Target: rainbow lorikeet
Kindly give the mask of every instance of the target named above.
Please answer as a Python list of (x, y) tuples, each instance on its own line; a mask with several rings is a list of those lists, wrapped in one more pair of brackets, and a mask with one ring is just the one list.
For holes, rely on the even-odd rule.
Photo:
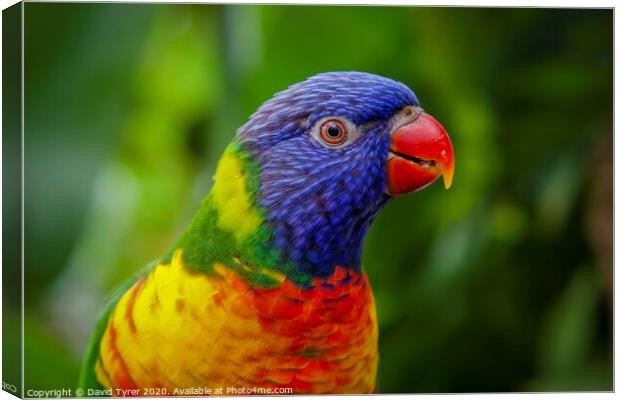
[(375, 392), (378, 357), (378, 331), (372, 292), (360, 262), (364, 238), (374, 218), (393, 196), (419, 190), (443, 175), (445, 186), (450, 187), (454, 168), (453, 148), (445, 129), (432, 117), (423, 111), (415, 94), (404, 84), (372, 74), (356, 72), (337, 72), (318, 74), (279, 93), (262, 105), (239, 130), (219, 161), (212, 188), (184, 234), (165, 256), (146, 268), (116, 293), (105, 309), (91, 339), (81, 375), (81, 388), (136, 389), (131, 394), (219, 394), (204, 390), (224, 388), (223, 394), (239, 394), (238, 390), (255, 390), (259, 393), (363, 393)]

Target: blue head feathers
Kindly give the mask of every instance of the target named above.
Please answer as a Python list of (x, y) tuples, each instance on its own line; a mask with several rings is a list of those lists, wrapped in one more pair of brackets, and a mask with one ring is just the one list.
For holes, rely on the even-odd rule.
[(266, 215), (268, 228), (272, 232), (271, 243), (280, 253), (284, 262), (294, 265), (302, 272), (317, 276), (330, 275), (337, 265), (359, 270), (362, 246), (368, 227), (389, 198), (385, 193), (386, 179), (386, 160), (389, 148), (388, 121), (393, 115), (405, 107), (419, 105), (416, 95), (404, 84), (382, 77), (362, 72), (336, 72), (320, 74), (294, 85), (265, 102), (238, 131), (237, 140), (260, 165), (260, 189), (256, 196)]

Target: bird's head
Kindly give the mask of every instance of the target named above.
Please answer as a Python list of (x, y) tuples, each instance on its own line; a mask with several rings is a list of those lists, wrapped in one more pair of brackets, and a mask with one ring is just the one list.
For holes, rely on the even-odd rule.
[(454, 168), (453, 148), (446, 131), (433, 117), (423, 111), (415, 94), (404, 84), (380, 76), (358, 72), (334, 72), (316, 75), (279, 93), (263, 104), (239, 130), (235, 142), (257, 165), (258, 182), (252, 195), (265, 220), (261, 223), (268, 229), (269, 245), (275, 249), (284, 261), (295, 265), (298, 270), (315, 276), (330, 274), (337, 265), (359, 269), (362, 243), (368, 228), (376, 215), (391, 197), (420, 190), (442, 176), (446, 187), (451, 185)]

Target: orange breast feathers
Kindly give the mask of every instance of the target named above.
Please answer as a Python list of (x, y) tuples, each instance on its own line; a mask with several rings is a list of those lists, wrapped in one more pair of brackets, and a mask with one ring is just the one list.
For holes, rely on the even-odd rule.
[(143, 390), (157, 388), (156, 394), (176, 395), (199, 394), (210, 388), (214, 395), (219, 388), (224, 395), (259, 389), (258, 394), (290, 388), (293, 394), (308, 393), (370, 393), (374, 391), (378, 359), (377, 344), (378, 335), (373, 297), (366, 276), (340, 268), (327, 279), (316, 279), (312, 288), (300, 288), (283, 276), (281, 284), (275, 289), (258, 288), (247, 283), (233, 270), (221, 264), (214, 265), (216, 274), (208, 275), (192, 273), (183, 264), (181, 251), (177, 251), (170, 264), (157, 266), (123, 295), (110, 317), (100, 345), (100, 357), (96, 365), (97, 379), (107, 388), (137, 389), (140, 395), (149, 395)]

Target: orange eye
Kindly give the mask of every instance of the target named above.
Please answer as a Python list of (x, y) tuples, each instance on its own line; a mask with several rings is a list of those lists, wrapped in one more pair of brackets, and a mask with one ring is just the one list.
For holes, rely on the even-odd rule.
[(331, 120), (325, 121), (321, 127), (321, 136), (324, 141), (330, 144), (341, 144), (346, 140), (347, 136), (346, 128), (343, 123), (337, 120), (333, 119)]

